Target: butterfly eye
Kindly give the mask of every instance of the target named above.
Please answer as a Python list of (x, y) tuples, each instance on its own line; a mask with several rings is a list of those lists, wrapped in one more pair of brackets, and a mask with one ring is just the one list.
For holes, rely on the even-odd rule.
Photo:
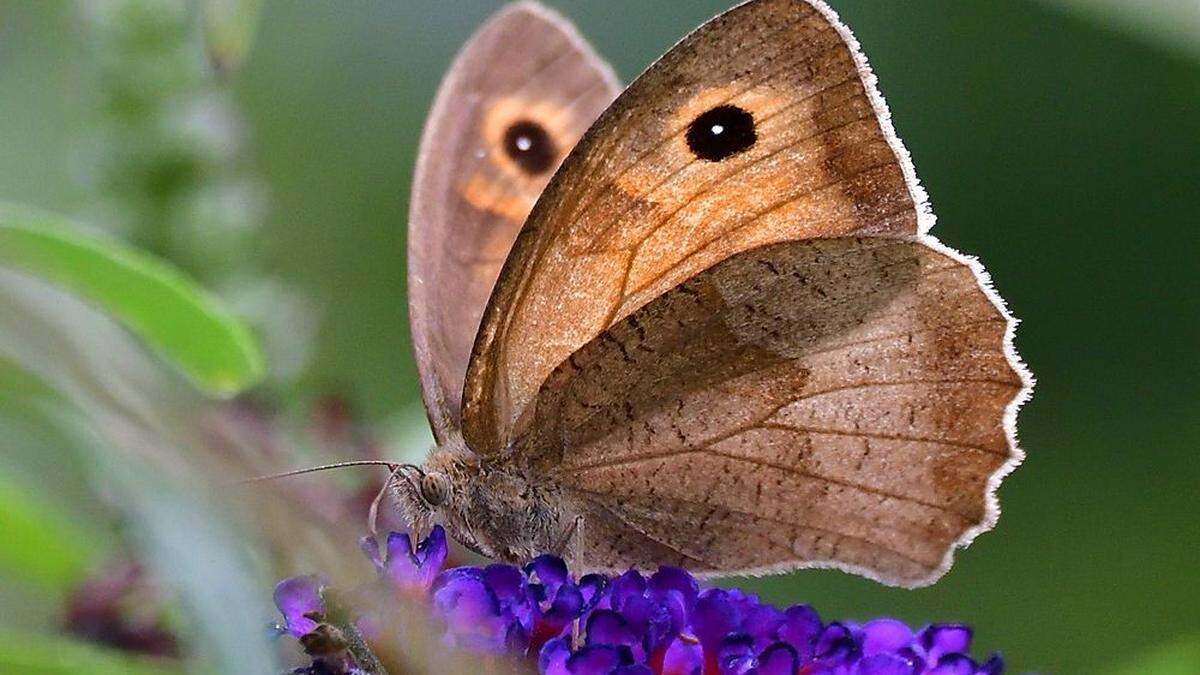
[(686, 133), (686, 140), (689, 148), (700, 159), (716, 162), (747, 150), (755, 144), (757, 138), (753, 116), (744, 109), (731, 105), (721, 105), (699, 115), (689, 126)]
[(445, 503), (449, 495), (449, 484), (445, 475), (438, 473), (425, 473), (420, 480), (421, 499), (429, 506), (436, 507)]
[(554, 143), (545, 128), (540, 124), (527, 120), (521, 120), (509, 126), (504, 136), (503, 143), (506, 154), (526, 173), (530, 175), (542, 174), (553, 168), (557, 155)]

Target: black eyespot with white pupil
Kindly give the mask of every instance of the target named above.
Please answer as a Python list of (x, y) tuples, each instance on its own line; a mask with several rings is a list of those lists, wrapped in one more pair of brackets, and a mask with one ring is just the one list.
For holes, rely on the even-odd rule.
[(557, 150), (551, 137), (543, 126), (533, 121), (523, 120), (510, 125), (505, 133), (503, 141), (505, 153), (521, 170), (530, 175), (537, 175), (545, 173), (554, 167), (557, 156)]
[(745, 151), (752, 147), (757, 140), (754, 118), (748, 111), (733, 105), (720, 105), (699, 115), (689, 126), (686, 133), (686, 141), (689, 148), (698, 158), (708, 161), (717, 162)]

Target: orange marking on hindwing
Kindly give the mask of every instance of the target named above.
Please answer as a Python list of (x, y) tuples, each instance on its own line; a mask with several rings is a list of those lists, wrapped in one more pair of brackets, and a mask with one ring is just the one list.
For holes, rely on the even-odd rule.
[(505, 150), (505, 134), (517, 122), (531, 122), (541, 126), (553, 144), (557, 156), (554, 167), (571, 147), (564, 140), (573, 137), (572, 118), (569, 111), (558, 103), (519, 96), (508, 96), (495, 100), (482, 115), (480, 130), (483, 146), (480, 153), (489, 160), (462, 184), (458, 191), (466, 202), (475, 208), (520, 223), (524, 221), (553, 171), (532, 175), (522, 168)]
[(518, 190), (504, 194), (512, 187), (509, 182), (490, 179), (481, 173), (476, 173), (460, 188), (460, 193), (466, 202), (479, 210), (497, 215), (516, 222), (523, 222), (531, 209), (535, 200), (528, 192)]

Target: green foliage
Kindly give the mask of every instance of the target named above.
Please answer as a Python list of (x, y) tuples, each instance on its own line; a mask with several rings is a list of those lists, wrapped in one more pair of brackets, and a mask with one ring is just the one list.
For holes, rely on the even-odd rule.
[(71, 232), (64, 224), (49, 217), (33, 215), (0, 206), (0, 264), (47, 279), (91, 301), (115, 317), (147, 343), (155, 352), (175, 365), (207, 393), (228, 397), (255, 383), (263, 375), (264, 363), (257, 344), (247, 328), (224, 308), (221, 303), (168, 264), (116, 243)]
[(261, 10), (262, 0), (207, 0), (203, 6), (205, 16), (204, 27), (205, 40), (210, 60), (219, 72), (227, 73), (240, 67), (252, 47), (254, 33)]
[(1193, 675), (1200, 671), (1200, 634), (1196, 634), (1156, 647), (1123, 664), (1114, 670), (1109, 671), (1109, 675), (1141, 675), (1147, 673), (1158, 675)]
[(0, 571), (6, 576), (20, 579), (50, 589), (66, 589), (86, 574), (89, 564), (95, 557), (83, 537), (79, 536), (67, 517), (43, 498), (39, 498), (7, 474), (0, 472), (0, 532), (4, 532), (4, 545), (0, 546)]
[(38, 673), (44, 675), (74, 675), (80, 673), (88, 673), (92, 675), (166, 675), (184, 672), (182, 667), (165, 661), (129, 657), (123, 653), (67, 638), (22, 632), (18, 633), (0, 632), (0, 673)]

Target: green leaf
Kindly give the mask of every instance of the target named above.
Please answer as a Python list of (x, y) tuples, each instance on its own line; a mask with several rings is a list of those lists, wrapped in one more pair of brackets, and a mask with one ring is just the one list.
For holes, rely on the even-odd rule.
[(32, 633), (0, 631), (0, 673), (38, 673), (44, 675), (74, 675), (80, 673), (88, 673), (92, 675), (168, 675), (184, 673), (183, 666), (170, 661), (133, 657), (121, 652), (65, 637)]
[(255, 383), (264, 373), (263, 359), (257, 343), (246, 326), (236, 319), (220, 302), (174, 268), (150, 256), (114, 242), (73, 232), (53, 218), (25, 213), (0, 204), (0, 265), (33, 274), (66, 288), (99, 306), (144, 340), (159, 355), (174, 364), (196, 384), (213, 395), (230, 396)]

